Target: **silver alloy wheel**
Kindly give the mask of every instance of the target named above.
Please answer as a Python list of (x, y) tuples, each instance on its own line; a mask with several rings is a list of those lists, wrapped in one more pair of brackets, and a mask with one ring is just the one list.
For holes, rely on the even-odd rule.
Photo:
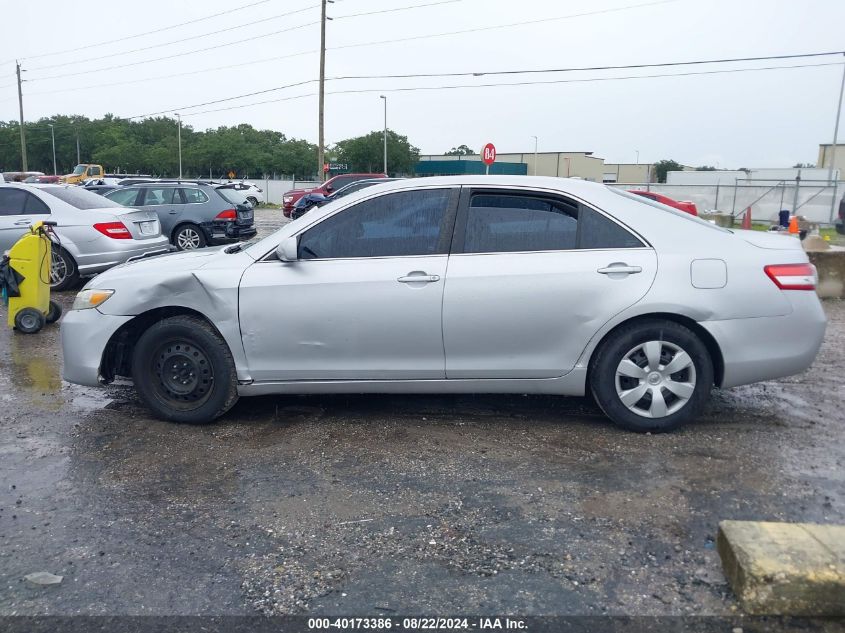
[(201, 239), (199, 233), (194, 229), (190, 227), (185, 227), (178, 232), (176, 239), (178, 248), (181, 250), (186, 250), (199, 248), (201, 244)]
[(689, 354), (677, 345), (666, 341), (649, 341), (638, 345), (624, 355), (616, 370), (615, 383), (617, 394), (624, 405), (632, 412), (647, 418), (661, 418), (675, 413), (685, 406), (694, 393), (696, 384), (696, 373), (693, 361)]
[(51, 253), (50, 282), (51, 286), (55, 286), (63, 282), (66, 278), (68, 274), (68, 266), (66, 260), (54, 250)]

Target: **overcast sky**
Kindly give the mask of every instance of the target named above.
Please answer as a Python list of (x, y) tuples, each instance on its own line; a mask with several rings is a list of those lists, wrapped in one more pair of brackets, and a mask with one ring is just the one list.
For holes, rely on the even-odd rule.
[[(647, 162), (669, 157), (689, 165), (711, 164), (724, 168), (790, 166), (797, 162), (816, 162), (819, 143), (831, 143), (843, 61), (841, 57), (657, 69), (504, 76), (334, 80), (327, 83), (326, 138), (328, 143), (383, 128), (383, 93), (388, 97), (388, 124), (426, 153), (441, 153), (462, 142), (476, 149), (491, 140), (500, 152), (532, 152), (538, 135), (540, 151), (590, 151), (612, 162)], [(108, 112), (125, 117), (179, 108), (185, 123), (199, 129), (242, 123), (279, 130), (289, 136), (317, 141), (317, 103), (315, 83), (195, 108), (190, 106), (310, 80), (318, 77), (319, 0), (147, 0), (142, 3), (83, 3), (45, 1), (3, 3), (0, 52), (0, 119), (18, 119), (13, 59), (22, 58), (26, 119), (32, 120), (60, 113), (99, 117)], [(327, 77), (539, 69), (635, 64), (832, 51), (845, 49), (845, 1), (837, 0), (459, 0), (338, 0), (329, 6)], [(835, 64), (818, 67), (656, 78), (495, 87), (401, 91), (397, 88), (594, 78), (805, 64)], [(342, 16), (418, 5), (433, 6), (355, 17)], [(213, 112), (199, 112), (284, 98), (289, 100)], [(237, 11), (172, 28), (179, 24), (240, 7)], [(486, 29), (436, 37), (425, 36), (472, 29)], [(499, 28), (485, 28), (529, 21), (536, 23)], [(330, 94), (353, 89), (373, 92)]]

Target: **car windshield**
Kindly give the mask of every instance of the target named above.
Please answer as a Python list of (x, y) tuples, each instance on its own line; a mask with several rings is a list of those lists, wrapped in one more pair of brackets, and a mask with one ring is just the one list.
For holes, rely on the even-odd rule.
[(80, 164), (75, 167), (72, 173), (74, 175), (79, 175), (85, 172), (86, 168), (86, 166), (82, 164)]
[(675, 208), (656, 201), (646, 196), (634, 194), (624, 190), (613, 187), (608, 187), (610, 190), (619, 195), (639, 203), (653, 207), (662, 211), (670, 212), (674, 215), (697, 223), (722, 232), (731, 232), (725, 229), (691, 214)]
[(43, 187), (41, 190), (65, 202), (78, 209), (82, 210), (115, 207), (121, 207), (123, 206), (111, 200), (80, 187), (70, 186), (53, 186), (49, 187)]

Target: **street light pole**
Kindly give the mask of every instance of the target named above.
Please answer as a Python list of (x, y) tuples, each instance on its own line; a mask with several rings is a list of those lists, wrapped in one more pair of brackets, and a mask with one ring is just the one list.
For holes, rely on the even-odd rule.
[(636, 164), (639, 165), (639, 154), (640, 154), (639, 150), (635, 150), (636, 154)]
[(28, 169), (26, 147), (23, 106), (22, 91), (22, 84), (20, 63), (16, 62), (16, 68), (17, 82), (19, 102), (20, 122), (21, 159), (22, 165), (22, 171), (26, 172)]
[(324, 106), (325, 64), (326, 42), (326, 19), (327, 0), (321, 0), (320, 44), (319, 73), (318, 108), (318, 176), (321, 181), (325, 180), (324, 164), (325, 150), (324, 127)]
[(380, 97), (384, 102), (384, 133), (383, 142), (384, 146), (383, 153), (384, 151), (383, 160), (383, 168), (385, 176), (387, 176), (387, 137), (388, 133), (387, 120), (387, 99), (385, 95), (380, 95)]
[(54, 131), (54, 124), (48, 124), (51, 129), (53, 159), (54, 175), (57, 175), (56, 154), (55, 140)]
[(535, 140), (534, 146), (535, 144), (534, 151), (534, 164), (533, 175), (536, 176), (537, 174), (538, 152), (538, 136), (534, 135), (531, 137)]
[[(833, 178), (833, 172), (836, 156), (836, 152), (839, 126), (843, 100), (843, 93), (845, 93), (845, 64), (843, 64), (843, 74), (840, 87), (839, 98), (836, 112), (834, 134), (832, 145), (828, 177), (828, 183), (830, 184)], [(837, 182), (832, 182), (833, 186), (830, 216), (830, 222), (833, 223), (835, 215), (836, 198), (837, 190)]]
[(177, 133), (178, 143), (178, 151), (179, 173), (179, 179), (182, 180), (182, 159), (181, 136), (181, 115), (178, 113), (174, 113), (178, 121), (178, 129)]

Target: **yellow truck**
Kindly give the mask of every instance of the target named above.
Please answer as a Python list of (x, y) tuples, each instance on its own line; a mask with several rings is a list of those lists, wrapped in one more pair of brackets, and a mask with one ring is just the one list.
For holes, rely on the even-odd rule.
[(78, 164), (70, 174), (63, 175), (61, 178), (61, 182), (68, 184), (78, 184), (90, 178), (101, 178), (106, 174), (102, 166), (97, 164)]

